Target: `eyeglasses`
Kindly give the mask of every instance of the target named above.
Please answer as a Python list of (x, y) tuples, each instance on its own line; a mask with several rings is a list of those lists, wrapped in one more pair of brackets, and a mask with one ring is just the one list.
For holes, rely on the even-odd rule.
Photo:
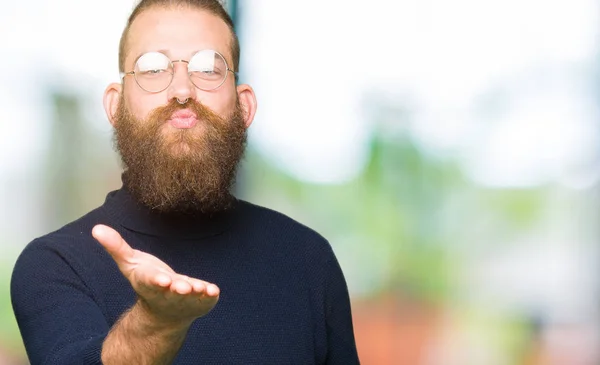
[(164, 54), (160, 52), (149, 52), (144, 54), (138, 58), (133, 71), (121, 73), (121, 79), (128, 75), (133, 75), (138, 85), (147, 92), (156, 93), (163, 91), (168, 88), (172, 81), (174, 76), (174, 62), (182, 62), (187, 64), (189, 78), (194, 85), (199, 89), (209, 91), (219, 88), (226, 80), (228, 73), (230, 72), (237, 76), (236, 72), (229, 68), (225, 59), (219, 52), (212, 50), (201, 50), (192, 56), (189, 61), (183, 60), (178, 60), (172, 61)]

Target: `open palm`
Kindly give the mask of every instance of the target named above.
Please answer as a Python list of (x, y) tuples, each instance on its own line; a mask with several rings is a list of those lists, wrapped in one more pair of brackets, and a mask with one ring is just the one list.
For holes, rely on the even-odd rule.
[(216, 285), (197, 279), (178, 274), (165, 263), (153, 255), (131, 248), (118, 232), (106, 225), (96, 225), (92, 231), (92, 235), (104, 248), (111, 256), (118, 266), (121, 272), (128, 280), (139, 297), (142, 303), (157, 320), (175, 323), (179, 322), (192, 321), (197, 318), (206, 315), (217, 303), (220, 291)]

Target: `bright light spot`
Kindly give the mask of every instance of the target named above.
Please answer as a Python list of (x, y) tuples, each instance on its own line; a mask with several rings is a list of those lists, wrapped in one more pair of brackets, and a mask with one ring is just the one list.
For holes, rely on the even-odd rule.
[[(541, 66), (584, 64), (590, 61), (596, 47), (597, 4), (589, 0), (570, 2), (533, 0), (524, 2), (516, 0), (492, 1), (460, 0), (451, 3), (440, 0), (426, 2), (373, 0), (368, 7), (342, 0), (325, 2), (310, 0), (294, 4), (256, 0), (243, 9), (245, 54), (244, 77), (255, 86), (259, 99), (259, 110), (253, 133), (254, 141), (268, 158), (301, 180), (333, 182), (350, 178), (360, 171), (367, 158), (367, 147), (373, 121), (360, 103), (373, 87), (396, 88), (412, 95), (411, 101), (417, 108), (410, 132), (425, 151), (437, 155), (459, 155), (477, 181), (495, 186), (540, 184), (560, 177), (559, 169), (563, 169), (590, 153), (590, 120), (582, 113), (564, 106), (575, 103), (586, 91), (582, 88), (560, 95), (534, 101), (532, 105), (508, 104), (502, 112), (507, 116), (492, 127), (494, 136), (486, 136), (484, 143), (474, 143), (473, 139), (486, 127), (480, 125), (480, 96), (498, 87), (513, 87), (508, 97), (513, 99), (518, 92), (519, 78)], [(554, 87), (564, 88), (569, 86), (568, 76)], [(405, 105), (405, 100), (397, 99), (396, 105)], [(533, 93), (546, 91), (541, 86)]]
[(574, 100), (560, 93), (553, 98), (549, 95), (532, 100), (526, 100), (513, 108), (511, 113), (494, 125), (488, 127), (488, 133), (480, 138), (479, 142), (473, 145), (467, 160), (467, 168), (470, 175), (478, 182), (486, 185), (502, 187), (533, 186), (559, 180), (569, 168), (592, 155), (595, 147), (599, 142), (592, 123), (586, 115), (586, 110)]

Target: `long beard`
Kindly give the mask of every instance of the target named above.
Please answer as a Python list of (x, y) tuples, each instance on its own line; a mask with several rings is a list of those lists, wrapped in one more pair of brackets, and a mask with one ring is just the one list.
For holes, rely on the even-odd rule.
[[(156, 108), (145, 121), (137, 120), (127, 109), (122, 96), (116, 115), (114, 140), (116, 150), (120, 155), (124, 170), (124, 185), (139, 202), (151, 209), (165, 213), (211, 213), (229, 208), (234, 199), (230, 191), (234, 183), (237, 167), (245, 151), (247, 134), (243, 118), (243, 112), (238, 102), (235, 109), (227, 119), (221, 117), (208, 108), (192, 100), (181, 106), (174, 98), (167, 106)], [(167, 124), (173, 113), (181, 109), (189, 109), (197, 115), (198, 123), (191, 129), (172, 130)]]

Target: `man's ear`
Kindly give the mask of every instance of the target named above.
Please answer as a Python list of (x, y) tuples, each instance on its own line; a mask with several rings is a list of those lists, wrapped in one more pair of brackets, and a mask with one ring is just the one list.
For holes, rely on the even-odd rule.
[(105, 111), (111, 125), (115, 126), (115, 115), (117, 111), (120, 100), (120, 96), (122, 91), (122, 85), (119, 83), (111, 83), (105, 90), (103, 99), (103, 103)]
[(244, 112), (244, 120), (246, 128), (250, 127), (254, 119), (255, 114), (257, 109), (257, 102), (255, 94), (253, 90), (249, 85), (245, 84), (237, 85), (237, 89), (238, 99), (240, 104)]

